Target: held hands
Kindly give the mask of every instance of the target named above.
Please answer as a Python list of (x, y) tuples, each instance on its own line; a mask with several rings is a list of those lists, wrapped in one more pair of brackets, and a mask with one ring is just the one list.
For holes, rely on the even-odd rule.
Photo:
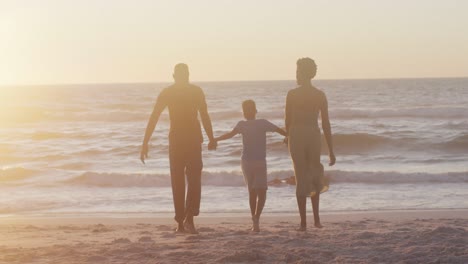
[(208, 144), (208, 150), (216, 150), (217, 146), (217, 142), (216, 139), (212, 139)]
[(147, 144), (143, 144), (141, 149), (140, 158), (141, 161), (144, 165), (145, 163), (145, 159), (148, 158), (148, 146)]

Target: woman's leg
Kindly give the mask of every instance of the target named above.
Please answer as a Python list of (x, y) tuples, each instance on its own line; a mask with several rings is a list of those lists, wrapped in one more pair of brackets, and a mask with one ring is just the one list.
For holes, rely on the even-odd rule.
[(306, 205), (307, 197), (310, 192), (309, 187), (307, 176), (308, 165), (308, 161), (305, 150), (305, 142), (304, 137), (300, 131), (294, 130), (296, 131), (292, 131), (289, 140), (289, 149), (291, 157), (293, 162), (294, 170), (296, 181), (296, 196), (301, 222), (299, 230), (301, 231), (305, 231), (307, 225), (306, 222)]
[(254, 189), (250, 189), (249, 192), (249, 204), (252, 218), (254, 217), (256, 213), (257, 201), (257, 193)]
[(308, 165), (310, 176), (312, 180), (313, 192), (311, 198), (312, 206), (314, 217), (314, 223), (315, 227), (320, 228), (322, 227), (320, 222), (319, 209), (320, 193), (324, 187), (323, 182), (323, 166), (320, 161), (321, 143), (321, 137), (319, 132), (313, 136), (313, 141), (312, 139), (313, 144), (311, 144), (307, 152), (310, 153), (309, 158)]
[(300, 215), (301, 221), (300, 227), (299, 230), (301, 231), (305, 231), (307, 225), (306, 222), (306, 205), (307, 197), (303, 196), (296, 196), (297, 200), (298, 207)]
[(320, 222), (319, 211), (319, 201), (320, 193), (318, 192), (313, 196), (311, 197), (313, 213), (314, 215), (314, 226), (318, 228), (322, 228), (322, 226)]

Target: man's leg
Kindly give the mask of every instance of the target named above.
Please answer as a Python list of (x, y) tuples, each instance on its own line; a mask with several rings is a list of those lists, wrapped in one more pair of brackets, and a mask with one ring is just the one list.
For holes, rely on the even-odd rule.
[(200, 204), (201, 198), (201, 177), (203, 166), (202, 157), (201, 144), (195, 144), (188, 152), (188, 160), (186, 169), (187, 181), (187, 192), (186, 203), (185, 220), (187, 225), (192, 233), (197, 233), (193, 221), (193, 217), (199, 215)]
[(174, 206), (175, 210), (175, 220), (177, 221), (178, 225), (177, 231), (182, 232), (184, 231), (183, 222), (185, 215), (185, 165), (183, 152), (175, 147), (170, 145), (169, 148), (169, 156), (170, 164), (171, 180)]

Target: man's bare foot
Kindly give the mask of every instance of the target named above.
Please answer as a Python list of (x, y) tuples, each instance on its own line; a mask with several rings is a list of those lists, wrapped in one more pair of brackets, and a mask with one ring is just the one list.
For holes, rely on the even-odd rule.
[(314, 226), (317, 228), (323, 228), (323, 227), (320, 223), (319, 221), (319, 223), (315, 223)]
[(193, 222), (189, 222), (185, 221), (184, 224), (184, 228), (186, 232), (187, 233), (194, 234), (198, 234), (198, 232), (195, 227)]
[(175, 232), (180, 233), (185, 233), (185, 229), (183, 224), (178, 224), (178, 226), (175, 230)]
[(296, 231), (305, 232), (307, 230), (306, 226), (301, 225), (300, 227), (296, 229)]

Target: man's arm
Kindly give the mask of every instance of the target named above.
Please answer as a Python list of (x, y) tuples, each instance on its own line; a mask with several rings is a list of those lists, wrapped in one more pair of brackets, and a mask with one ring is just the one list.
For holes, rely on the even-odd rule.
[(329, 119), (328, 106), (327, 98), (326, 97), (324, 93), (323, 95), (321, 111), (322, 127), (327, 144), (329, 151), (329, 156), (330, 160), (329, 165), (332, 166), (335, 164), (336, 160), (335, 155), (333, 150), (332, 137), (331, 127)]
[(145, 163), (145, 159), (148, 158), (148, 144), (151, 137), (154, 131), (160, 116), (165, 107), (165, 106), (162, 102), (158, 100), (155, 105), (152, 113), (148, 122), (144, 138), (140, 155), (140, 160), (141, 160), (144, 165)]
[(209, 149), (215, 149), (216, 147), (216, 143), (214, 140), (212, 126), (211, 120), (209, 115), (207, 106), (203, 92), (202, 93), (202, 101), (200, 105), (199, 112), (203, 127), (209, 139)]
[(206, 107), (204, 109), (200, 109), (200, 115), (203, 127), (210, 141), (213, 141), (214, 137), (213, 138), (213, 133), (211, 120)]

